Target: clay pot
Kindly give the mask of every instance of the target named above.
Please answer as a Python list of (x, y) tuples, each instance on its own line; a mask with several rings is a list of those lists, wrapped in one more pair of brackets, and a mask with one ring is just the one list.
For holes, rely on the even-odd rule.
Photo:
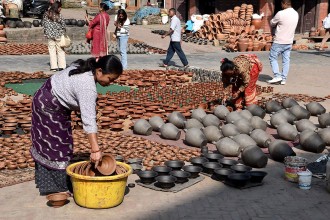
[(198, 120), (194, 118), (190, 119), (188, 119), (185, 123), (185, 128), (188, 129), (192, 128), (196, 128), (200, 129), (204, 127), (202, 123)]
[(330, 144), (330, 128), (325, 128), (319, 131), (318, 132), (319, 135), (326, 144), (328, 147)]
[(205, 127), (212, 125), (217, 126), (221, 125), (220, 124), (220, 122), (219, 118), (212, 114), (209, 114), (204, 117), (202, 122)]
[(185, 141), (188, 145), (196, 147), (201, 147), (206, 145), (207, 144), (207, 140), (205, 135), (204, 134), (201, 130), (202, 129), (195, 128), (191, 128), (187, 130), (185, 136)]
[(32, 24), (33, 24), (34, 27), (39, 27), (40, 23), (39, 20), (33, 20)]
[(241, 146), (233, 140), (230, 138), (226, 137), (221, 139), (215, 143), (216, 147), (220, 154), (221, 154), (224, 156), (231, 157), (235, 157), (239, 155), (241, 151)]
[(83, 20), (78, 20), (77, 23), (78, 28), (79, 27), (83, 27), (85, 25), (85, 21)]
[(246, 147), (242, 152), (242, 155), (241, 155), (243, 163), (248, 166), (256, 168), (261, 168), (266, 167), (268, 160), (268, 158), (258, 146), (252, 146), (254, 145)]
[(174, 125), (171, 123), (166, 123), (160, 128), (161, 136), (162, 138), (167, 139), (173, 140), (177, 140), (179, 139), (181, 135), (181, 131)]
[(266, 52), (267, 51), (271, 51), (270, 50), (272, 46), (272, 43), (268, 42), (267, 42), (264, 48)]
[(246, 110), (242, 110), (240, 113), (240, 114), (242, 117), (243, 118), (247, 120), (250, 120), (253, 116), (250, 111)]
[(229, 123), (233, 123), (237, 120), (242, 119), (242, 117), (239, 112), (235, 111), (231, 112), (226, 115), (226, 122)]
[(183, 113), (177, 112), (179, 111), (175, 111), (171, 113), (168, 117), (169, 122), (176, 126), (178, 128), (184, 128), (185, 123), (186, 119), (182, 114)]
[(149, 124), (151, 125), (153, 130), (155, 131), (159, 131), (162, 125), (163, 126), (165, 124), (162, 118), (158, 116), (154, 116), (149, 119)]
[(205, 136), (209, 143), (216, 142), (222, 138), (224, 137), (222, 133), (217, 126), (216, 126), (210, 125), (212, 126), (209, 126), (203, 129), (203, 132)]
[(250, 120), (251, 126), (255, 129), (259, 129), (266, 130), (268, 126), (267, 122), (262, 119), (261, 118), (257, 116), (253, 116)]
[(271, 143), (270, 143), (269, 147), (268, 147), (271, 158), (276, 161), (283, 162), (285, 157), (290, 156), (296, 156), (296, 154), (286, 141), (280, 140), (276, 140)]
[(204, 163), (203, 164), (203, 170), (204, 172), (209, 174), (213, 174), (215, 169), (219, 169), (222, 168), (222, 165), (217, 162), (206, 162)]
[(285, 98), (282, 102), (283, 107), (287, 109), (288, 109), (295, 105), (300, 105), (292, 98)]
[(259, 105), (253, 104), (248, 106), (247, 105), (247, 110), (249, 110), (253, 116), (257, 116), (263, 119), (264, 118), (266, 114), (265, 110), (258, 106)]
[(277, 132), (280, 137), (285, 140), (292, 141), (296, 141), (298, 138), (298, 132), (294, 126), (288, 123), (286, 123), (279, 125), (277, 128)]
[(240, 134), (233, 137), (233, 140), (241, 146), (241, 149), (247, 148), (246, 147), (251, 145), (255, 145), (257, 144), (249, 135), (245, 134)]
[(330, 126), (330, 113), (323, 113), (325, 114), (320, 114), (322, 115), (318, 116), (318, 121), (321, 128), (325, 128)]
[(287, 119), (283, 114), (279, 113), (274, 113), (276, 114), (272, 114), (271, 117), (270, 122), (273, 127), (276, 128), (280, 125), (286, 123), (288, 123)]
[(274, 100), (269, 100), (271, 101), (266, 102), (265, 108), (266, 108), (267, 113), (273, 113), (278, 111), (282, 109), (283, 109), (282, 105), (278, 102)]
[(241, 134), (250, 134), (252, 132), (253, 128), (251, 125), (251, 123), (246, 119), (242, 119), (244, 118), (237, 120), (233, 123), (238, 129)]
[(202, 122), (203, 119), (206, 115), (205, 111), (203, 110), (205, 109), (199, 108), (198, 109), (194, 109), (192, 112), (191, 116), (193, 119), (197, 119), (198, 121)]
[(310, 103), (306, 105), (306, 109), (310, 112), (312, 116), (317, 116), (325, 113), (326, 111), (326, 110), (320, 103), (314, 102), (310, 102)]
[(296, 121), (297, 120), (296, 116), (289, 111), (285, 109), (281, 109), (281, 110), (276, 113), (278, 113), (282, 114), (285, 119), (286, 119), (288, 123), (293, 124), (295, 120)]
[(252, 22), (251, 23), (255, 28), (257, 30), (261, 29), (262, 21), (261, 19), (252, 19)]
[(223, 126), (222, 126), (221, 130), (224, 136), (227, 137), (232, 137), (237, 135), (240, 134), (240, 133), (237, 127), (233, 124), (227, 124)]
[(260, 129), (256, 129), (252, 131), (250, 137), (255, 141), (258, 146), (264, 148), (264, 147), (268, 147), (271, 142), (271, 136), (264, 131), (265, 130)]
[(238, 48), (239, 52), (246, 52), (248, 47), (248, 43), (246, 42), (238, 42)]
[(147, 135), (145, 136), (151, 135), (153, 128), (145, 119), (140, 119), (135, 122), (134, 127), (133, 129), (134, 133), (142, 135)]
[(324, 150), (326, 146), (326, 144), (323, 140), (316, 132), (309, 130), (304, 130), (299, 136), (299, 138), (300, 144), (303, 150), (316, 153), (322, 153)]
[(226, 106), (222, 105), (218, 105), (214, 110), (213, 112), (215, 116), (216, 115), (219, 119), (225, 120), (226, 119), (226, 115), (230, 113)]
[(306, 119), (302, 119), (300, 120), (296, 122), (295, 121), (295, 125), (298, 131), (301, 132), (308, 129), (314, 131), (318, 130), (317, 129), (317, 128), (310, 120)]
[(67, 193), (53, 193), (55, 194), (50, 194), (46, 196), (47, 200), (49, 200), (51, 206), (55, 208), (57, 208), (63, 206), (67, 203), (68, 195)]
[(297, 120), (304, 119), (309, 119), (311, 115), (311, 113), (301, 106), (299, 105), (294, 105), (296, 106), (292, 106), (289, 110), (292, 114), (296, 116)]

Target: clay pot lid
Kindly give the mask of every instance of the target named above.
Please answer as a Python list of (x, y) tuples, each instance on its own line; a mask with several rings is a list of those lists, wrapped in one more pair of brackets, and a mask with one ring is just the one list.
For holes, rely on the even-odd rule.
[(67, 200), (69, 196), (67, 193), (61, 192), (62, 193), (58, 193), (50, 194), (46, 196), (47, 200), (49, 200), (49, 205), (55, 208), (61, 207), (62, 206), (66, 204), (67, 202)]
[(5, 123), (4, 122), (3, 127), (2, 129), (7, 128), (11, 129), (11, 127), (14, 131), (16, 129), (17, 123)]
[(106, 175), (110, 175), (114, 173), (116, 169), (116, 161), (114, 157), (110, 154), (104, 154), (102, 158), (102, 161), (98, 164), (97, 169), (101, 174)]

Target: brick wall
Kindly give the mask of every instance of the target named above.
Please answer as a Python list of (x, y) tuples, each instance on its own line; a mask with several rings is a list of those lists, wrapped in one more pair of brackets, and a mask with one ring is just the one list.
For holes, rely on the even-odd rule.
[[(6, 28), (5, 30), (8, 42), (23, 43), (38, 43), (42, 42), (46, 43), (48, 41), (47, 40), (44, 36), (43, 27), (38, 27), (40, 28), (18, 28), (12, 29)], [(71, 40), (74, 41), (84, 41), (86, 40), (85, 35), (88, 29), (88, 27), (67, 27), (67, 33)]]
[(263, 12), (265, 16), (262, 19), (262, 26), (261, 28), (265, 31), (269, 32), (271, 29), (270, 25), (270, 21), (274, 15), (275, 6), (274, 4), (274, 0), (260, 0), (260, 10), (259, 8), (260, 14)]
[(318, 23), (317, 21), (318, 27), (322, 27), (322, 21), (328, 14), (328, 6), (329, 8), (328, 0), (320, 0), (319, 8)]

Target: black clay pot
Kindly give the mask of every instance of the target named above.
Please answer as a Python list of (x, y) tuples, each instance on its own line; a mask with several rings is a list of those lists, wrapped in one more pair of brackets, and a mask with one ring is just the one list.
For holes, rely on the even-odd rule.
[(16, 21), (16, 27), (19, 28), (24, 28), (24, 22), (20, 21)]
[(228, 175), (228, 180), (230, 184), (236, 187), (244, 187), (249, 181), (251, 177), (249, 174), (245, 173), (235, 173)]
[(164, 189), (168, 189), (174, 187), (175, 185), (176, 180), (177, 182), (177, 178), (173, 176), (169, 175), (162, 175), (164, 176), (160, 176), (156, 177), (156, 179), (157, 183), (155, 185), (159, 187)]
[(299, 136), (299, 138), (300, 144), (303, 150), (316, 153), (322, 153), (324, 150), (326, 146), (326, 144), (322, 139), (316, 132), (309, 130), (304, 130)]
[(181, 169), (184, 165), (185, 164), (184, 161), (178, 160), (169, 160), (171, 161), (166, 161), (165, 164), (165, 166), (172, 168), (172, 170), (181, 170)]
[(127, 160), (127, 164), (142, 164), (143, 159), (141, 158), (132, 158)]
[(247, 166), (241, 164), (235, 165), (234, 165), (229, 168), (233, 170), (236, 172), (241, 173), (245, 173), (252, 170), (252, 167)]
[(10, 28), (16, 28), (16, 22), (14, 21), (9, 21), (8, 23), (7, 21), (7, 26)]
[(192, 165), (186, 165), (188, 166), (184, 166), (182, 169), (187, 172), (189, 172), (191, 174), (189, 178), (196, 178), (198, 177), (200, 172), (202, 172), (203, 169), (201, 167)]
[(253, 104), (251, 106), (250, 104), (247, 108), (247, 110), (249, 110), (253, 116), (257, 116), (263, 119), (264, 118), (266, 114), (265, 110), (258, 106), (259, 105)]
[(221, 181), (223, 181), (227, 179), (230, 174), (234, 173), (236, 172), (230, 169), (225, 168), (222, 168), (214, 170), (214, 174), (217, 179)]
[(32, 23), (28, 21), (24, 21), (23, 24), (24, 22), (24, 27), (27, 28), (31, 28), (32, 27)]
[(71, 23), (71, 25), (77, 25), (77, 20), (75, 19), (70, 19)]
[(296, 106), (292, 106), (289, 110), (290, 112), (296, 116), (297, 120), (305, 119), (309, 119), (311, 115), (311, 113), (306, 109), (299, 105), (294, 105)]
[(278, 111), (282, 109), (283, 108), (281, 104), (275, 100), (271, 100), (267, 102), (265, 106), (267, 113), (273, 113)]
[(175, 171), (171, 171), (170, 174), (171, 175), (175, 177), (176, 177), (177, 181), (176, 179), (176, 183), (182, 184), (183, 183), (188, 182), (188, 178), (192, 175), (190, 173), (185, 171), (179, 170), (173, 170)]
[(249, 174), (251, 178), (250, 179), (251, 182), (256, 183), (261, 183), (266, 175), (267, 175), (267, 172), (261, 171), (250, 171)]
[(222, 168), (222, 165), (216, 162), (205, 162), (207, 163), (203, 163), (203, 170), (204, 172), (209, 174), (213, 174), (215, 169), (219, 169)]
[(282, 103), (283, 107), (287, 109), (293, 107), (291, 106), (300, 105), (292, 98), (287, 98), (283, 100)]
[(85, 21), (83, 20), (78, 20), (77, 23), (78, 28), (79, 27), (83, 27), (85, 25)]
[(330, 113), (323, 113), (325, 114), (320, 114), (322, 115), (318, 116), (318, 121), (321, 128), (325, 128), (330, 126)]
[(40, 25), (40, 24), (39, 20), (33, 20), (32, 24), (33, 24), (34, 27), (39, 27)]
[(268, 161), (268, 158), (259, 147), (255, 145), (256, 146), (251, 145), (251, 146), (246, 147), (243, 151), (241, 156), (242, 158), (243, 163), (248, 166), (256, 168), (262, 168), (266, 166)]
[(209, 161), (207, 158), (203, 157), (193, 157), (195, 158), (191, 158), (190, 161), (193, 165), (201, 167), (203, 167), (202, 164), (206, 162), (210, 162)]
[(65, 19), (65, 24), (67, 25), (71, 25), (71, 19)]
[(286, 141), (280, 140), (275, 140), (268, 147), (271, 158), (276, 161), (283, 162), (285, 157), (290, 156), (296, 156), (296, 154)]
[(208, 153), (204, 155), (209, 161), (210, 162), (216, 162), (220, 159), (225, 157), (224, 156), (220, 154), (216, 153)]
[(310, 115), (317, 116), (323, 114), (327, 111), (326, 110), (320, 103), (314, 102), (310, 102), (310, 103), (306, 105), (306, 109), (312, 114)]
[(136, 174), (142, 170), (143, 169), (143, 165), (139, 164), (134, 164), (134, 163), (129, 165), (132, 167), (134, 175), (135, 174)]
[(171, 173), (172, 169), (172, 168), (165, 166), (155, 166), (151, 169), (156, 172), (157, 172), (159, 176), (164, 175), (168, 175), (170, 171)]
[(159, 176), (158, 175), (157, 172), (153, 171), (140, 171), (138, 172), (137, 173), (137, 174), (139, 177), (141, 181), (141, 183), (146, 184), (150, 184), (154, 182), (155, 182), (155, 177)]
[(217, 161), (224, 166), (222, 167), (225, 168), (229, 168), (234, 165), (238, 164), (238, 162), (234, 160), (230, 159), (229, 159), (222, 158)]

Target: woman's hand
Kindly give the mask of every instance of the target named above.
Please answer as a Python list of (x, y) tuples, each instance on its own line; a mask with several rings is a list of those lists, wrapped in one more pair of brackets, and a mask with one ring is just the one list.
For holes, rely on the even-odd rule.
[(90, 157), (91, 162), (97, 163), (95, 162), (101, 161), (102, 157), (102, 153), (100, 150), (96, 152), (91, 152)]

